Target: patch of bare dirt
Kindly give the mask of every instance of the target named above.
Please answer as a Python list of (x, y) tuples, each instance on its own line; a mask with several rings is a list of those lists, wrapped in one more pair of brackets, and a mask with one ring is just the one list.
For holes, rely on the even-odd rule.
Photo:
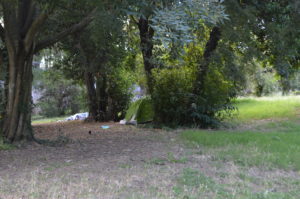
[[(281, 178), (299, 180), (299, 175), (294, 172), (266, 171), (256, 168), (246, 170), (235, 165), (231, 162), (217, 162), (210, 154), (202, 154), (201, 148), (191, 149), (185, 147), (178, 139), (178, 132), (168, 132), (156, 129), (141, 129), (134, 126), (126, 126), (110, 122), (106, 123), (67, 122), (63, 123), (38, 124), (33, 126), (37, 138), (54, 140), (60, 136), (64, 136), (73, 141), (59, 147), (52, 147), (35, 144), (30, 144), (14, 150), (6, 151), (0, 151), (0, 199), (43, 199), (64, 198), (68, 199), (81, 198), (87, 199), (92, 198), (114, 199), (125, 198), (184, 198), (184, 195), (177, 194), (173, 191), (178, 185), (178, 179), (182, 174), (183, 170), (189, 168), (197, 171), (212, 179), (218, 184), (226, 186), (229, 194), (233, 195), (242, 188), (238, 186), (242, 183), (243, 189), (255, 192), (262, 192), (269, 190), (268, 183), (275, 181), (279, 183), (276, 187), (276, 191), (285, 191), (287, 185), (281, 183)], [(204, 189), (202, 198), (213, 198), (215, 193), (210, 190), (205, 190), (205, 184), (201, 185)], [(242, 173), (250, 177), (247, 182), (238, 176)], [(198, 193), (199, 186), (190, 189), (191, 193)], [(110, 129), (102, 130), (101, 125), (109, 125)], [(187, 194), (184, 187), (183, 194)], [(212, 187), (218, 189), (219, 185)]]

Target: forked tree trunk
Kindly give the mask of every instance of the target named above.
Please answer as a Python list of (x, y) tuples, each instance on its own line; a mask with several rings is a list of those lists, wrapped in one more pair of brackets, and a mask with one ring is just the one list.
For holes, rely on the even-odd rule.
[(217, 27), (213, 27), (213, 29), (211, 30), (209, 39), (207, 43), (206, 44), (205, 50), (203, 56), (204, 60), (203, 63), (199, 64), (197, 73), (196, 80), (194, 88), (194, 94), (200, 96), (203, 94), (205, 86), (205, 79), (209, 70), (209, 66), (211, 57), (214, 52), (217, 48), (219, 41), (221, 37), (221, 32), (219, 28)]
[(32, 63), (33, 53), (32, 49), (28, 54), (22, 49), (18, 49), (18, 53), (8, 50), (9, 60), (9, 68), (8, 87), (8, 91), (6, 109), (6, 116), (4, 121), (3, 130), (3, 134), (7, 140), (7, 141), (11, 142), (18, 141), (22, 139), (33, 140), (33, 136), (31, 128), (31, 100), (32, 78)]

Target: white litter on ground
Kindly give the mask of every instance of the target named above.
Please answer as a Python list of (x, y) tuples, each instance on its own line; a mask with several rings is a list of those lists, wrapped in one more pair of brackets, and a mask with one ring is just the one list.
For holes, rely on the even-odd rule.
[(90, 113), (86, 112), (84, 113), (78, 113), (66, 118), (63, 120), (58, 121), (58, 122), (69, 121), (79, 120), (83, 120), (87, 118), (88, 118), (89, 114)]

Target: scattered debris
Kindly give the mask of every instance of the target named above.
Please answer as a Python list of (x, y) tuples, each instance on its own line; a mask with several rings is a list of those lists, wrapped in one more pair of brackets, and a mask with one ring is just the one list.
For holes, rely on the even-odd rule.
[(78, 113), (69, 117), (68, 117), (63, 120), (57, 121), (60, 122), (68, 121), (81, 120), (85, 120), (87, 117), (88, 119), (89, 113), (87, 112), (83, 113)]

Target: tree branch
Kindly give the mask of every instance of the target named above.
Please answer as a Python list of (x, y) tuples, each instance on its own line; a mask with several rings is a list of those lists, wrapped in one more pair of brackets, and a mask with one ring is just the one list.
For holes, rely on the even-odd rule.
[(32, 43), (35, 37), (37, 32), (41, 25), (45, 22), (48, 17), (48, 14), (44, 13), (43, 13), (39, 15), (31, 25), (27, 33), (24, 41), (24, 45), (27, 52), (31, 47)]
[(138, 25), (138, 21), (134, 18), (135, 17), (131, 15), (129, 16), (132, 21), (137, 25)]
[(23, 3), (22, 6), (19, 7), (22, 8), (19, 12), (19, 17), (22, 22), (21, 25), (22, 29), (21, 30), (21, 34), (22, 36), (26, 36), (26, 34), (31, 26), (34, 19), (34, 15), (36, 14), (36, 7), (32, 2), (31, 0), (27, 0), (27, 2)]
[(41, 50), (51, 46), (64, 38), (69, 35), (79, 31), (83, 29), (94, 19), (94, 15), (96, 11), (96, 7), (93, 11), (80, 22), (61, 32), (54, 36), (48, 38), (44, 40), (39, 42), (36, 46), (34, 51), (35, 53)]

